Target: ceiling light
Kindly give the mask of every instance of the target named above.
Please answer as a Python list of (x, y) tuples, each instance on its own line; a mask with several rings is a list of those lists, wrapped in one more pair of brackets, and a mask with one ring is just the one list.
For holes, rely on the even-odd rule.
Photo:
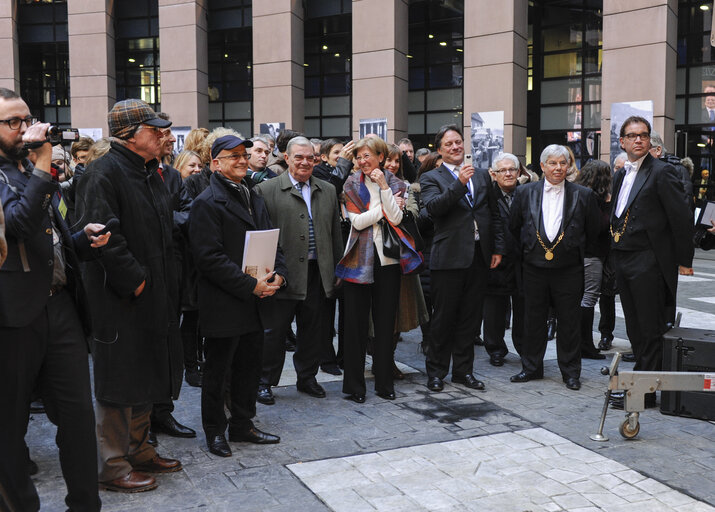
[(411, 58), (409, 59), (413, 58), (413, 56), (408, 54), (407, 53), (406, 58)]
[(327, 45), (323, 45), (322, 48), (324, 50), (328, 50), (328, 46)]
[(134, 58), (130, 58), (129, 57), (128, 62), (133, 63), (135, 62), (135, 59)]
[(224, 58), (228, 58), (230, 56), (227, 54), (228, 53), (224, 54)]
[(340, 53), (335, 53), (334, 56), (336, 57), (340, 57)]
[(439, 45), (445, 47), (443, 46), (447, 46), (447, 43), (443, 41), (439, 43)]
[(461, 53), (462, 51), (463, 53), (463, 49), (459, 48), (457, 48), (456, 51)]
[(433, 39), (434, 37), (434, 35), (433, 34), (429, 34), (428, 37), (429, 39)]
[(309, 67), (309, 64), (305, 63), (304, 64), (303, 63), (304, 67)]
[(709, 10), (709, 6), (705, 4), (704, 4), (700, 6), (700, 9), (704, 11), (705, 11)]

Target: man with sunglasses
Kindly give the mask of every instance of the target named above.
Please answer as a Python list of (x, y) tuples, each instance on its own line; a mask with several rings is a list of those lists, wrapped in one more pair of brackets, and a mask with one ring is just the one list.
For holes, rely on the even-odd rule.
[[(43, 398), (48, 417), (57, 427), (57, 442), (63, 474), (67, 487), (66, 506), (73, 511), (96, 511), (101, 507), (97, 486), (97, 454), (94, 416), (92, 407), (87, 345), (85, 341), (86, 302), (79, 273), (79, 258), (94, 257), (91, 247), (105, 245), (110, 235), (94, 236), (105, 226), (89, 223), (72, 236), (65, 220), (67, 209), (59, 193), (59, 184), (50, 175), (52, 151), (46, 135), (49, 125), (36, 122), (27, 105), (15, 92), (0, 87), (0, 201), (6, 224), (7, 258), (0, 271), (0, 425), (0, 509), (34, 511), (40, 508), (39, 497), (30, 478), (27, 449), (24, 440), (29, 418), (30, 395), (37, 385)], [(33, 143), (36, 166), (30, 163), (25, 143)], [(3, 244), (0, 240), (0, 263), (4, 257)]]
[[(651, 145), (651, 126), (647, 120), (638, 116), (631, 116), (625, 120), (620, 130), (620, 144), (629, 157), (623, 168), (614, 175), (612, 201), (614, 205), (610, 218), (611, 253), (626, 323), (626, 329), (635, 357), (635, 370), (657, 371), (662, 368), (663, 335), (667, 328), (666, 307), (675, 305), (679, 264), (685, 269), (682, 273), (690, 273), (693, 257), (693, 224), (689, 206), (683, 201), (684, 191), (682, 180), (673, 166), (654, 157), (649, 152)], [(654, 407), (656, 403), (655, 392), (645, 396), (645, 407)], [(622, 406), (622, 396), (616, 395), (616, 406)]]
[(171, 198), (157, 170), (163, 136), (162, 129), (170, 126), (172, 122), (160, 118), (148, 104), (138, 99), (127, 99), (116, 103), (107, 115), (109, 131), (113, 139), (109, 152), (89, 164), (77, 190), (77, 215), (115, 224), (113, 242), (101, 252), (102, 256), (86, 264), (85, 275), (92, 316), (95, 390), (100, 487), (108, 490), (131, 493), (151, 490), (157, 487), (156, 479), (146, 473), (168, 473), (182, 470), (180, 461), (160, 457), (148, 442), (152, 404), (177, 398), (183, 374), (177, 307), (179, 275), (174, 252)]

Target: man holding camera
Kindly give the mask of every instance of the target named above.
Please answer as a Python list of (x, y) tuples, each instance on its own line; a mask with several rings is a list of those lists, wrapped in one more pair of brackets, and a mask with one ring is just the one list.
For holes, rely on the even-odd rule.
[[(105, 227), (99, 224), (87, 224), (83, 230), (71, 236), (64, 218), (67, 211), (59, 193), (59, 185), (50, 175), (52, 150), (47, 138), (48, 123), (36, 123), (23, 99), (11, 90), (0, 88), (0, 197), (6, 222), (7, 258), (0, 272), (0, 424), (0, 506), (3, 502), (11, 510), (34, 511), (40, 508), (39, 498), (30, 477), (24, 437), (27, 429), (31, 391), (39, 385), (48, 417), (58, 427), (57, 440), (63, 473), (68, 491), (65, 501), (69, 509), (76, 511), (95, 511), (101, 508), (97, 485), (97, 455), (94, 414), (92, 408), (87, 346), (85, 342), (84, 294), (78, 270), (78, 257), (92, 258), (92, 249), (106, 244), (110, 234), (94, 236)], [(36, 166), (31, 165), (25, 143), (35, 143)]]

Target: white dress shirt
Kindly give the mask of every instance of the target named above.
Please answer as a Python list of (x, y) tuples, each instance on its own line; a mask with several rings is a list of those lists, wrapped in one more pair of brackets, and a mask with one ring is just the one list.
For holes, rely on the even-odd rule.
[(549, 240), (555, 241), (558, 235), (562, 223), (564, 199), (564, 190), (565, 186), (563, 180), (559, 185), (554, 185), (544, 179), (544, 186), (542, 200), (542, 216), (546, 234)]
[(621, 217), (624, 211), (634, 182), (638, 171), (641, 166), (646, 154), (635, 162), (626, 161), (624, 165), (625, 175), (621, 185), (615, 211), (617, 217)]

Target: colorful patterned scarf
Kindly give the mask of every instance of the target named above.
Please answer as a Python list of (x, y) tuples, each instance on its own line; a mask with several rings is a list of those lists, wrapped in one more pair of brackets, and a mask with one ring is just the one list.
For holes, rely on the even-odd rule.
[[(373, 268), (374, 262), (373, 235), (373, 225), (361, 230), (351, 229), (345, 255), (338, 264), (336, 268), (336, 276), (350, 282), (361, 284), (369, 284), (374, 282)], [(359, 214), (370, 210), (370, 193), (364, 182), (365, 176), (361, 170), (348, 177), (343, 189), (346, 197), (346, 207), (349, 213)], [(401, 241), (400, 254), (400, 265), (403, 274), (408, 274), (419, 269), (423, 261), (422, 255), (414, 249), (414, 240), (408, 232), (391, 224), (397, 233)], [(398, 179), (389, 171), (383, 171), (388, 185), (394, 194), (402, 192), (403, 198), (407, 187), (404, 182)]]

